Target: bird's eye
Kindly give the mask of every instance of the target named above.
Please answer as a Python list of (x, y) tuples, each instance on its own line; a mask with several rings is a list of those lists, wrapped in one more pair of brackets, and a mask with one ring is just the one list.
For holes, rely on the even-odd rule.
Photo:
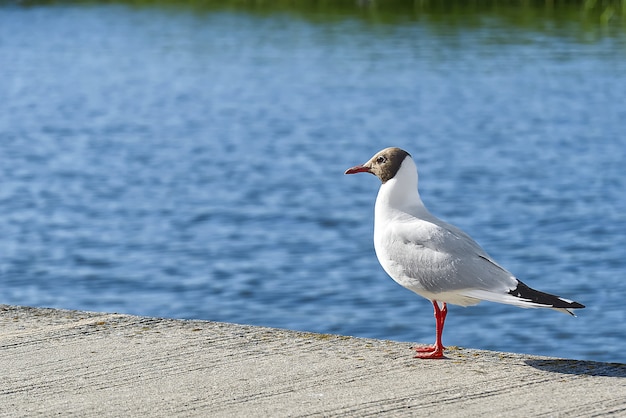
[(388, 159), (384, 156), (378, 156), (376, 160), (377, 163), (380, 164), (385, 163), (387, 160)]

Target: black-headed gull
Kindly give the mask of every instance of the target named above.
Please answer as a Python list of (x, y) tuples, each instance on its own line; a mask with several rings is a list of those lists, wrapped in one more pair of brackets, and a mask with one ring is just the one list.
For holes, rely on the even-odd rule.
[(482, 300), (509, 304), (525, 308), (550, 308), (574, 315), (570, 309), (585, 308), (582, 304), (532, 289), (517, 279), (509, 272), (498, 264), (468, 235), (458, 228), (442, 221), (431, 214), (423, 204), (418, 191), (418, 178), (416, 166), (409, 153), (401, 149), (392, 147), (380, 151), (364, 164), (348, 169), (345, 174), (365, 172), (375, 174), (382, 182), (375, 204), (374, 244), (377, 257), (385, 272), (402, 286), (432, 301), (436, 320), (436, 341), (434, 345), (414, 348), (417, 352), (416, 358), (442, 358), (444, 348), (441, 339), (447, 311), (447, 303), (465, 306), (477, 304)]

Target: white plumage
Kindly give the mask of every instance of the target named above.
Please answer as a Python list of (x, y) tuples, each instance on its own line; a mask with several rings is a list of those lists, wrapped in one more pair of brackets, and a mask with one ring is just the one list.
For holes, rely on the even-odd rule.
[(365, 164), (348, 169), (345, 174), (368, 172), (376, 175), (383, 181), (376, 200), (375, 214), (374, 243), (377, 257), (385, 271), (399, 284), (432, 301), (437, 319), (437, 343), (431, 347), (417, 349), (419, 357), (437, 358), (442, 357), (441, 333), (447, 310), (446, 303), (465, 306), (477, 304), (482, 300), (509, 304), (526, 308), (550, 308), (572, 314), (570, 309), (583, 308), (581, 304), (531, 289), (498, 264), (468, 235), (458, 228), (442, 221), (431, 214), (424, 205), (419, 195), (417, 169), (411, 156), (405, 151), (398, 148), (387, 148), (376, 154)]

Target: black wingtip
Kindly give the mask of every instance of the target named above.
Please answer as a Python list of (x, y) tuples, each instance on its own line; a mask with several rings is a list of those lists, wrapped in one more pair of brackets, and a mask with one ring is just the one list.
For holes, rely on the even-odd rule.
[(585, 305), (574, 301), (570, 301), (562, 299), (560, 297), (536, 290), (531, 288), (520, 281), (518, 281), (518, 286), (509, 292), (509, 294), (522, 299), (526, 299), (534, 303), (540, 304), (549, 307), (567, 309), (580, 309), (585, 308)]

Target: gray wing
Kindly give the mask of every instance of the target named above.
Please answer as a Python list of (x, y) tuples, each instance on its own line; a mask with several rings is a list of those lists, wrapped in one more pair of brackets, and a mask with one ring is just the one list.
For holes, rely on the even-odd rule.
[(482, 290), (487, 292), (506, 293), (517, 286), (517, 281), (513, 275), (490, 258), (488, 254), (466, 233), (454, 226), (433, 217), (430, 219), (417, 219), (409, 224), (403, 223), (394, 225), (391, 236), (395, 238), (388, 243), (392, 260), (396, 265), (403, 266), (404, 276), (418, 281), (423, 289), (431, 293), (454, 292), (465, 290)]

